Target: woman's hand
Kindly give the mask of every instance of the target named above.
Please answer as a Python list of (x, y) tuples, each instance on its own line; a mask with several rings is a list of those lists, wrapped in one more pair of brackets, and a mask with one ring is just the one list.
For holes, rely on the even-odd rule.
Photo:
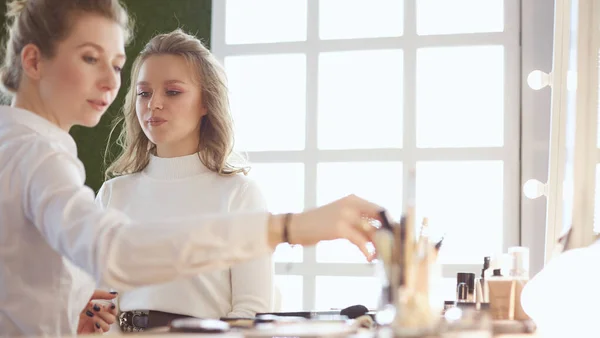
[[(384, 208), (353, 195), (350, 195), (318, 208), (292, 215), (288, 225), (288, 237), (290, 244), (298, 244), (307, 246), (314, 245), (323, 240), (347, 239), (358, 247), (369, 261), (374, 258), (374, 254), (369, 253), (367, 243), (372, 242), (376, 228), (369, 225), (365, 218), (381, 220), (379, 213)], [(272, 215), (269, 224), (269, 242), (273, 247), (282, 242), (285, 215)]]
[(115, 304), (107, 302), (92, 302), (95, 300), (105, 300), (110, 301), (117, 297), (117, 294), (102, 290), (95, 290), (95, 291), (85, 308), (81, 313), (78, 328), (78, 334), (101, 333), (107, 332), (110, 329), (110, 325), (116, 322), (117, 318), (117, 310)]

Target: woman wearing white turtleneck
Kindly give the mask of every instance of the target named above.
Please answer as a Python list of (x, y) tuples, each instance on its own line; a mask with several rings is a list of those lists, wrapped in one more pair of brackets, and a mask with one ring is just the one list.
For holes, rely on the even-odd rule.
[[(105, 183), (98, 194), (97, 199), (103, 206), (120, 210), (133, 219), (141, 221), (167, 219), (175, 217), (191, 217), (202, 214), (234, 212), (243, 210), (258, 211), (266, 209), (264, 200), (256, 184), (243, 175), (227, 176), (220, 176), (203, 165), (197, 154), (171, 158), (162, 158), (151, 155), (149, 165), (141, 172), (112, 179)], [(181, 279), (169, 283), (146, 287), (120, 294), (119, 303), (120, 311), (151, 310), (206, 318), (235, 317), (252, 317), (257, 312), (266, 312), (271, 310), (272, 266), (270, 256), (245, 263), (241, 263), (229, 269), (207, 273), (188, 279)]]
[[(257, 185), (245, 176), (248, 167), (235, 167), (229, 160), (233, 145), (233, 127), (228, 104), (227, 89), (222, 68), (200, 41), (179, 31), (154, 37), (134, 62), (130, 87), (124, 106), (124, 127), (120, 136), (123, 143), (123, 153), (107, 170), (107, 175), (118, 176), (104, 183), (97, 196), (97, 200), (102, 206), (120, 210), (135, 220), (165, 220), (175, 218), (189, 218), (203, 214), (266, 210), (265, 202)], [(206, 318), (235, 317), (252, 317), (258, 312), (271, 312), (273, 271), (271, 256), (234, 266), (230, 269), (212, 272), (159, 285), (139, 288), (119, 295), (119, 306), (123, 316), (121, 329), (137, 331), (164, 325), (167, 321), (182, 315)], [(149, 311), (146, 322), (132, 322), (133, 311)], [(140, 257), (124, 257), (121, 259), (144, 259)], [(246, 250), (242, 246), (231, 250)]]

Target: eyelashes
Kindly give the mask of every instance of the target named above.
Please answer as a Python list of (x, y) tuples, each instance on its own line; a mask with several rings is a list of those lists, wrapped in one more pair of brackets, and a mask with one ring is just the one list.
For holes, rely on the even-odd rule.
[[(136, 95), (143, 98), (148, 98), (152, 96), (152, 93), (147, 91), (138, 91)], [(165, 92), (167, 95), (168, 96), (175, 96), (179, 95), (184, 92), (181, 92), (177, 90), (168, 90)]]
[[(85, 62), (91, 65), (94, 65), (98, 63), (98, 58), (97, 58), (90, 56), (83, 56), (82, 58), (84, 61)], [(118, 73), (121, 73), (122, 71), (122, 66), (121, 66), (115, 65), (117, 66), (113, 66), (114, 71)]]
[[(151, 96), (151, 92), (145, 91), (139, 91), (138, 93), (137, 91), (137, 96), (144, 97), (142, 98), (147, 98)], [(167, 96), (176, 96), (181, 94), (183, 92), (170, 90), (168, 91), (166, 91)]]

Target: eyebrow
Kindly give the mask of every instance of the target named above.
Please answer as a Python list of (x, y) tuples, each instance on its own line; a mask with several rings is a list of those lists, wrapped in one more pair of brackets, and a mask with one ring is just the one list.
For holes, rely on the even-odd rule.
[[(179, 80), (168, 80), (164, 81), (164, 84), (186, 84), (186, 82)], [(135, 84), (139, 86), (142, 85), (149, 85), (149, 82), (145, 81), (140, 81)]]
[[(95, 43), (91, 42), (86, 42), (77, 46), (77, 50), (78, 49), (85, 47), (91, 47), (95, 49), (99, 52), (103, 53), (105, 52), (103, 48), (99, 45)], [(126, 59), (126, 55), (124, 54), (119, 54), (118, 53), (117, 58)]]

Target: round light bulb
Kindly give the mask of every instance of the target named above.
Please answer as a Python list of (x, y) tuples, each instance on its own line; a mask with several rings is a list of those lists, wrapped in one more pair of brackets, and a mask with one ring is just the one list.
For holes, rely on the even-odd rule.
[(539, 90), (549, 85), (550, 83), (550, 77), (552, 76), (539, 70), (535, 70), (531, 72), (530, 72), (527, 78), (527, 82), (530, 88), (534, 90)]
[(457, 307), (454, 307), (447, 309), (444, 315), (444, 316), (446, 320), (447, 321), (451, 323), (461, 319), (463, 313), (461, 309)]
[(396, 308), (392, 305), (388, 304), (383, 307), (383, 308), (376, 312), (375, 317), (375, 321), (380, 325), (388, 325), (392, 323), (393, 322), (396, 315)]
[(535, 199), (543, 195), (546, 195), (546, 185), (543, 183), (539, 181), (534, 179), (529, 179), (531, 180), (526, 181), (523, 187), (523, 192), (526, 197), (530, 199)]

